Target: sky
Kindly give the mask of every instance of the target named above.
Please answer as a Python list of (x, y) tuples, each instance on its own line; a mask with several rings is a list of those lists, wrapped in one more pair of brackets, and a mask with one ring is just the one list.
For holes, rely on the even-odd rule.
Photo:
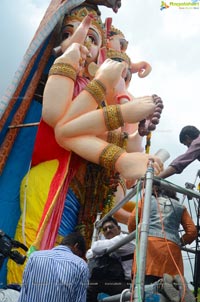
[[(101, 8), (103, 21), (106, 17), (113, 17), (113, 25), (118, 28), (124, 33), (129, 43), (127, 52), (131, 58), (133, 62), (143, 61), (144, 60), (150, 63), (152, 67), (152, 71), (148, 77), (141, 79), (135, 74), (132, 79), (129, 91), (136, 97), (155, 94), (159, 95), (162, 99), (164, 104), (164, 108), (160, 122), (156, 129), (152, 134), (151, 146), (150, 153), (154, 154), (158, 149), (162, 148), (167, 149), (171, 156), (169, 160), (165, 163), (165, 167), (176, 157), (186, 151), (186, 147), (179, 143), (179, 133), (182, 128), (187, 125), (193, 125), (200, 129), (199, 117), (200, 107), (199, 103), (200, 99), (200, 67), (199, 63), (200, 49), (200, 2), (199, 9), (182, 9), (177, 6), (173, 6), (169, 5), (169, 1), (165, 2), (170, 6), (160, 11), (161, 1), (157, 0), (122, 0), (122, 6), (117, 14), (106, 8)], [(10, 83), (37, 28), (51, 0), (1, 0), (0, 7), (0, 16), (1, 22), (0, 31), (1, 51), (0, 62), (0, 96), (2, 96)], [(184, 187), (186, 182), (194, 183), (198, 169), (200, 169), (199, 161), (195, 161), (183, 171), (182, 175), (177, 175), (171, 176), (168, 180), (180, 186)], [(176, 4), (184, 1), (177, 0)], [(196, 184), (200, 181), (198, 177)]]

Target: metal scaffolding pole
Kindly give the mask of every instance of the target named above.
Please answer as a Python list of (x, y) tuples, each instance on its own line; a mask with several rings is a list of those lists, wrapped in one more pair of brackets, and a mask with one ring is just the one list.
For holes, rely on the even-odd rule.
[(118, 301), (123, 302), (130, 301), (131, 295), (131, 293), (129, 289), (127, 289), (127, 291), (123, 293), (119, 294), (104, 298), (101, 300), (98, 301), (100, 302), (120, 302)]
[(198, 248), (200, 240), (200, 228), (199, 224), (200, 214), (200, 199), (198, 203), (197, 220), (197, 226), (196, 224), (198, 235), (196, 239), (195, 259), (194, 272), (193, 280), (194, 290), (194, 294), (196, 298), (198, 295), (198, 289), (200, 285), (199, 271), (200, 259), (200, 250)]
[(158, 177), (154, 176), (154, 180), (153, 182), (154, 184), (159, 186), (165, 189), (167, 189), (176, 192), (186, 195), (191, 198), (200, 198), (200, 193), (196, 191), (189, 189), (184, 188), (174, 184), (168, 181), (162, 179)]
[[(124, 206), (132, 197), (136, 195), (138, 189), (136, 184), (136, 186), (119, 202), (115, 207), (114, 207), (100, 220), (95, 224), (96, 228), (100, 228), (105, 219), (107, 219), (108, 216), (111, 216)], [(143, 183), (140, 183), (140, 187), (141, 189), (141, 184)]]
[[(164, 188), (167, 189), (186, 195), (189, 197), (191, 197), (200, 198), (200, 193), (192, 190), (190, 189), (186, 189), (170, 182), (162, 179), (158, 177), (154, 176), (153, 181), (154, 184)], [(125, 197), (115, 206), (100, 220), (95, 224), (96, 228), (100, 228), (104, 220), (109, 216), (111, 216), (124, 206), (132, 197), (136, 195), (138, 189), (136, 184)], [(140, 190), (141, 190), (142, 185), (142, 181), (140, 181), (139, 191)]]
[(139, 251), (140, 255), (139, 262), (139, 267), (137, 267), (137, 274), (139, 274), (139, 277), (137, 281), (137, 277), (135, 282), (134, 297), (134, 302), (136, 302), (143, 301), (144, 297), (144, 283), (145, 279), (146, 261), (147, 244), (148, 240), (149, 224), (151, 205), (152, 188), (153, 182), (154, 169), (153, 168), (153, 161), (149, 160), (148, 166), (145, 178), (145, 195), (144, 202), (143, 215), (140, 230), (140, 242)]
[[(139, 270), (139, 274), (138, 283), (135, 282), (134, 297), (134, 302), (139, 302), (144, 301), (144, 293), (145, 287), (144, 283), (145, 279), (146, 261), (146, 257), (148, 238), (149, 224), (151, 205), (152, 188), (154, 184), (162, 188), (170, 190), (186, 195), (191, 198), (195, 198), (199, 199), (200, 204), (200, 193), (196, 191), (190, 189), (186, 189), (169, 182), (158, 177), (154, 176), (153, 161), (149, 161), (149, 163), (145, 177), (145, 193), (143, 214), (140, 231), (140, 244), (139, 251), (140, 249)], [(135, 186), (123, 200), (118, 204), (106, 215), (102, 219), (96, 223), (96, 228), (101, 227), (103, 221), (109, 216), (114, 214), (118, 210), (137, 193), (137, 187)], [(125, 301), (130, 300), (131, 296), (131, 291), (127, 289), (127, 291), (121, 297), (121, 294), (108, 297), (101, 300), (106, 302)], [(135, 238), (136, 231), (134, 231), (125, 238), (120, 241), (120, 243), (114, 244), (111, 248), (107, 249), (106, 253), (110, 253), (114, 251), (131, 240)], [(197, 251), (187, 249), (183, 247), (182, 249), (192, 253), (196, 254)], [(165, 297), (161, 295), (161, 301), (165, 301)], [(142, 182), (140, 182), (140, 186), (139, 191), (141, 188)], [(195, 278), (197, 280), (197, 273)]]

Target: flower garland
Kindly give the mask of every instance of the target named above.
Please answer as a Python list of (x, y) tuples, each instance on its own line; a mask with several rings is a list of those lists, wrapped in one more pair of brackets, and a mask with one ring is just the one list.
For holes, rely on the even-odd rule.
[(147, 134), (146, 138), (145, 153), (148, 154), (150, 153), (151, 140), (152, 134), (151, 136), (151, 132)]
[(106, 169), (96, 164), (88, 163), (86, 169), (83, 186), (81, 188), (82, 197), (81, 200), (81, 208), (79, 214), (79, 222), (77, 228), (84, 235), (88, 247), (90, 246), (94, 225), (96, 218), (97, 213), (102, 213), (102, 217), (111, 210), (114, 205), (114, 193), (116, 192), (119, 181), (119, 173), (112, 173)]

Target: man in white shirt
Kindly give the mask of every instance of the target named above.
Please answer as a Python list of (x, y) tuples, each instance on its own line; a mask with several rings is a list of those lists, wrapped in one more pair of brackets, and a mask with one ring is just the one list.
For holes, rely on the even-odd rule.
[[(111, 275), (109, 270), (107, 274), (107, 279), (104, 277), (102, 281), (102, 274), (104, 274), (104, 268), (100, 267), (99, 272), (99, 276), (94, 278), (93, 273), (91, 271), (90, 283), (88, 288), (87, 297), (87, 302), (93, 302), (97, 301), (97, 294), (103, 292), (110, 295), (120, 294), (123, 290), (130, 287), (131, 279), (131, 274), (133, 255), (135, 246), (133, 242), (129, 242), (118, 249), (110, 256), (117, 258), (122, 267), (123, 275), (120, 276), (111, 269)], [(89, 262), (89, 268), (90, 266), (90, 260), (94, 258), (98, 260), (98, 258), (105, 254), (106, 250), (123, 239), (127, 234), (121, 233), (121, 229), (116, 219), (112, 217), (108, 217), (102, 224), (102, 229), (105, 239), (98, 240), (92, 244), (91, 249), (88, 250), (86, 256)]]

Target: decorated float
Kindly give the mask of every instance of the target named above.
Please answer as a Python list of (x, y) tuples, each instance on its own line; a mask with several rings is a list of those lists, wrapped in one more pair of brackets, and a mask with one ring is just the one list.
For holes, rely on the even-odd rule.
[[(145, 174), (150, 157), (149, 150), (151, 131), (155, 130), (160, 118), (163, 107), (162, 100), (156, 95), (142, 101), (134, 99), (128, 88), (133, 73), (137, 73), (141, 77), (148, 75), (152, 67), (146, 62), (133, 63), (126, 53), (127, 42), (123, 33), (112, 24), (112, 19), (101, 20), (100, 4), (112, 8), (116, 13), (120, 6), (120, 1), (96, 1), (52, 0), (13, 80), (0, 104), (0, 169), (1, 207), (5, 210), (0, 212), (0, 226), (2, 237), (10, 243), (10, 253), (3, 256), (0, 281), (2, 285), (9, 283), (21, 283), (25, 262), (26, 248), (30, 253), (35, 250), (50, 248), (59, 243), (62, 237), (74, 230), (78, 230), (84, 235), (89, 248), (94, 232), (94, 224), (99, 213), (102, 220), (108, 213), (115, 214), (119, 221), (126, 224), (128, 213), (133, 209), (133, 203), (129, 203), (129, 194), (127, 199), (127, 187), (131, 187), (136, 180)], [(120, 65), (119, 78), (126, 71), (123, 82), (110, 77), (109, 71), (111, 60), (126, 64), (126, 69)], [(138, 106), (143, 108), (142, 113), (130, 116), (127, 112), (137, 110)], [(57, 84), (58, 76), (65, 76), (66, 82)], [(142, 139), (145, 135), (146, 139), (146, 153), (142, 149)], [(77, 56), (73, 57), (69, 51), (74, 44)], [(116, 91), (107, 86), (107, 79), (110, 86), (115, 81)], [(17, 248), (20, 254), (12, 254), (12, 248)], [(55, 90), (61, 92), (55, 102)], [(88, 52), (78, 46), (77, 43), (82, 43)], [(122, 202), (117, 210), (112, 210), (121, 200)], [(117, 75), (119, 65), (115, 64), (116, 71)], [(134, 173), (128, 171), (128, 164)], [(98, 122), (103, 116), (104, 122)], [(97, 125), (91, 129), (92, 123)], [(134, 166), (129, 165), (130, 159)], [(62, 107), (62, 102), (62, 97), (65, 102)], [(80, 125), (77, 131), (76, 125)], [(11, 258), (7, 263), (7, 257)]]

